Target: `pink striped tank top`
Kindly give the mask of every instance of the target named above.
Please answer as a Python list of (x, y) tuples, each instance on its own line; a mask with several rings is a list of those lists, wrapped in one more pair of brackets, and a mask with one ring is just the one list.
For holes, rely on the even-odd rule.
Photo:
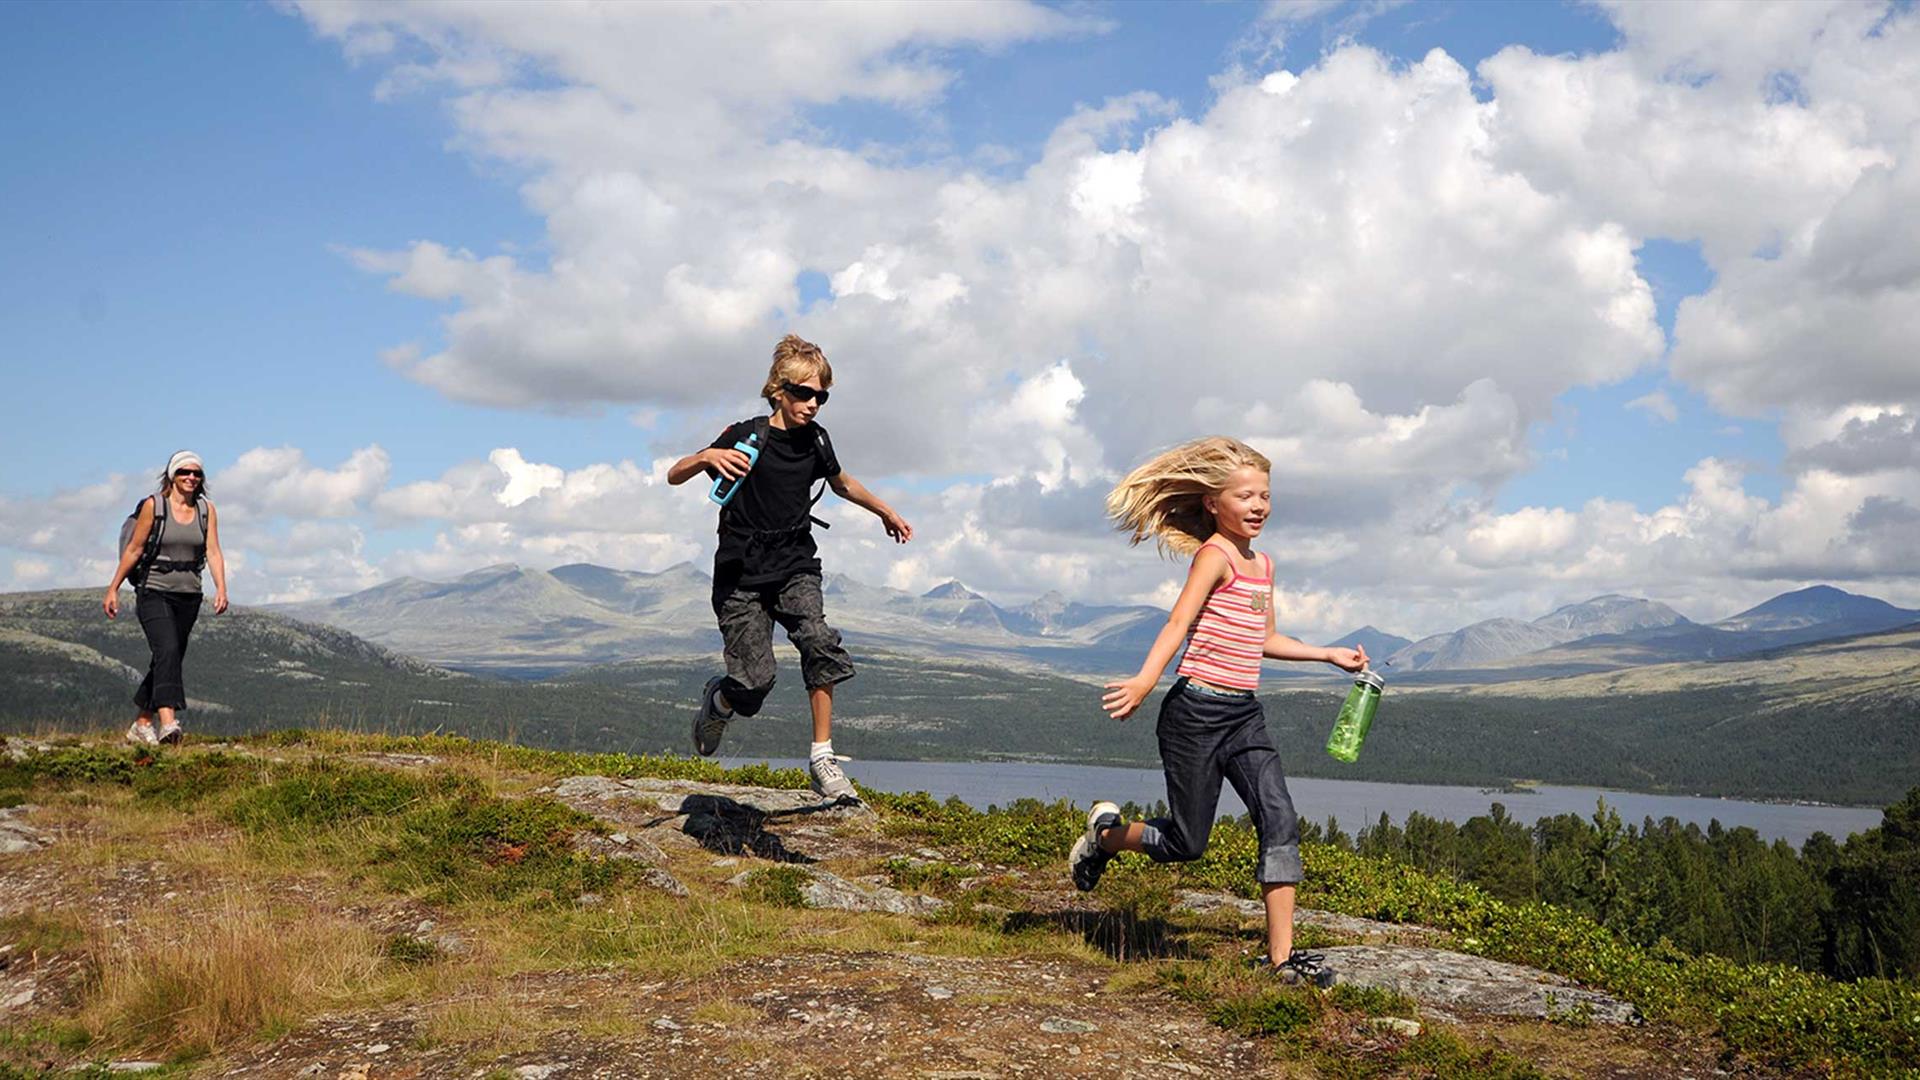
[(1263, 646), (1267, 636), (1266, 621), (1273, 585), (1271, 560), (1263, 553), (1259, 556), (1268, 576), (1254, 579), (1240, 573), (1234, 556), (1228, 555), (1231, 580), (1212, 591), (1190, 630), (1185, 653), (1176, 673), (1219, 687), (1252, 691), (1257, 689)]

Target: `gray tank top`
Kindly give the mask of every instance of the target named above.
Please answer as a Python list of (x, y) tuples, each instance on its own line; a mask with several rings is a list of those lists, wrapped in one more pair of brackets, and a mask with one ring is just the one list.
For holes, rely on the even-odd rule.
[[(172, 517), (168, 501), (163, 497), (157, 501), (160, 512), (167, 516), (157, 558), (183, 564), (190, 564), (199, 558), (205, 543), (205, 536), (196, 513), (193, 520), (183, 524), (177, 517)], [(199, 594), (203, 592), (201, 572), (189, 568), (148, 574), (144, 588), (165, 592)], [(161, 527), (157, 520), (154, 527)]]

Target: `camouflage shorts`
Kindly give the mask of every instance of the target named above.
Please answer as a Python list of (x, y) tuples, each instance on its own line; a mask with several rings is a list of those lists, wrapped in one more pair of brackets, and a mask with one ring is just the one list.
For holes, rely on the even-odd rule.
[(715, 598), (714, 605), (723, 639), (727, 678), (721, 692), (738, 715), (751, 716), (759, 711), (777, 676), (772, 634), (774, 623), (781, 625), (800, 654), (805, 685), (810, 689), (833, 685), (852, 677), (855, 672), (849, 655), (841, 644), (841, 634), (825, 622), (820, 575), (803, 572), (767, 586), (735, 588)]

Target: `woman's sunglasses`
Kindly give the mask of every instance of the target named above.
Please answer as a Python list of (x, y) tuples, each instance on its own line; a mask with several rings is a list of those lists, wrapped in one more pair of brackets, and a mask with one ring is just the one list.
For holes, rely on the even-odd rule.
[(186, 477), (196, 479), (204, 479), (204, 472), (197, 469), (179, 469), (174, 475), (177, 477)]
[(788, 381), (782, 383), (782, 390), (797, 401), (805, 402), (817, 400), (820, 405), (826, 404), (830, 395), (830, 391), (802, 385)]

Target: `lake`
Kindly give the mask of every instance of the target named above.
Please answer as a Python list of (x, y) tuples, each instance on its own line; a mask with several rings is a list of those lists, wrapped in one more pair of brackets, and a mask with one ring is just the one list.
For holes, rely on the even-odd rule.
[[(1590, 818), (1601, 798), (1629, 825), (1670, 817), (1704, 827), (1715, 818), (1725, 827), (1749, 826), (1768, 840), (1785, 839), (1798, 848), (1814, 832), (1824, 831), (1838, 840), (1881, 823), (1881, 810), (1646, 794), (1579, 787), (1539, 786), (1531, 794), (1487, 793), (1476, 787), (1393, 783), (1290, 777), (1287, 781), (1301, 819), (1323, 824), (1332, 815), (1347, 833), (1377, 821), (1383, 812), (1402, 825), (1410, 811), (1457, 822), (1488, 813), (1493, 802), (1503, 803), (1512, 817), (1527, 824), (1567, 812)], [(1063, 798), (1083, 807), (1099, 799), (1150, 805), (1166, 795), (1160, 770), (1036, 763), (984, 762), (904, 762), (859, 759), (845, 764), (849, 776), (867, 786), (891, 792), (924, 791), (942, 800), (952, 795), (977, 808), (1008, 804), (1024, 796), (1051, 802)], [(1230, 787), (1223, 786), (1219, 813), (1238, 816), (1245, 808)], [(725, 759), (730, 766), (762, 760), (776, 766), (805, 767), (801, 759)]]

